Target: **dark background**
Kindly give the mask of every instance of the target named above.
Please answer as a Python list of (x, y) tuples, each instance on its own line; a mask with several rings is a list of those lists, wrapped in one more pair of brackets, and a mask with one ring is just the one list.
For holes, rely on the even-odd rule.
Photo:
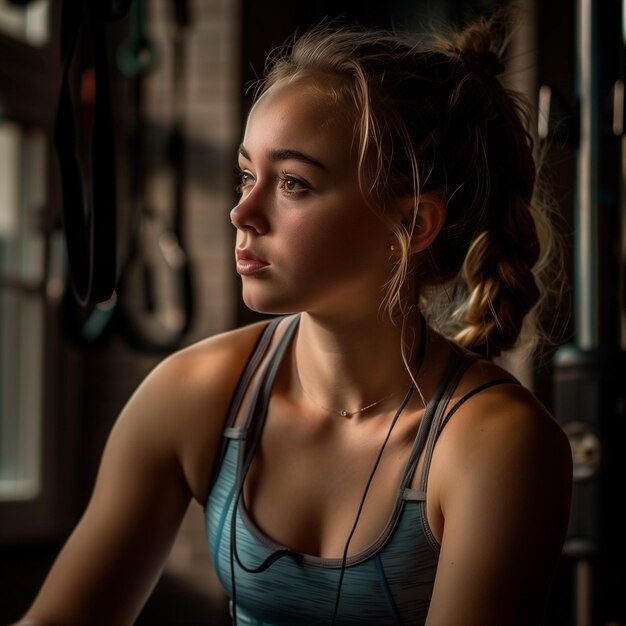
[[(79, 418), (78, 426), (64, 424), (64, 413), (90, 414), (90, 378), (94, 382), (103, 373), (97, 359), (83, 354), (83, 387), (78, 394), (70, 382), (48, 391), (56, 409), (47, 434), (52, 439), (64, 436), (59, 445), (69, 453), (63, 456), (66, 467), (60, 474), (68, 480), (48, 495), (58, 523), (44, 539), (0, 545), (0, 623), (7, 623), (19, 617), (27, 607), (66, 536), (86, 502), (108, 426), (88, 424), (88, 417)], [(496, 6), (498, 2), (439, 0), (420, 1), (392, 0), (385, 2), (312, 0), (299, 2), (242, 0), (240, 14), (240, 116), (242, 128), (252, 98), (247, 86), (262, 75), (267, 53), (296, 32), (326, 20), (418, 32), (431, 22), (460, 22)], [(545, 161), (561, 217), (560, 227), (565, 237), (567, 276), (563, 276), (564, 283), (575, 284), (573, 269), (574, 187), (577, 143), (575, 69), (576, 56), (575, 3), (571, 0), (536, 1), (531, 7), (536, 16), (537, 42), (537, 85), (550, 85), (562, 100), (560, 133), (554, 137)], [(0, 78), (2, 111), (9, 117), (25, 124), (51, 125), (55, 109), (40, 104), (55, 101), (59, 76), (58, 31), (45, 51), (30, 52), (0, 35)], [(209, 623), (206, 616), (213, 615), (216, 624), (224, 619), (223, 604), (216, 608), (207, 597), (186, 587), (172, 577), (164, 576), (137, 623), (149, 625)], [(605, 343), (617, 342), (616, 319), (621, 315), (619, 271), (610, 265), (617, 255), (620, 221), (615, 232), (603, 234), (606, 249), (603, 293), (611, 294), (601, 306)], [(547, 625), (574, 626), (576, 555), (563, 555), (550, 604)], [(543, 361), (536, 363), (534, 379), (538, 396), (554, 411), (554, 367), (550, 352)], [(593, 624), (626, 623), (626, 602), (599, 595), (602, 606), (595, 609)], [(624, 475), (603, 474), (602, 498), (622, 493)], [(561, 343), (572, 341), (574, 332), (571, 309), (565, 308), (557, 325), (563, 329)], [(257, 318), (237, 301), (235, 305), (237, 326)], [(607, 37), (617, 38), (615, 14), (606, 11)], [(107, 35), (112, 42), (118, 40), (124, 23), (107, 26)], [(608, 575), (614, 578), (605, 585), (617, 587), (624, 570), (616, 566)], [(63, 338), (51, 336), (47, 352), (62, 351)], [(621, 75), (622, 41), (615, 43), (617, 73)], [(60, 311), (50, 311), (48, 323), (51, 328), (59, 324)], [(53, 171), (51, 198), (58, 196), (58, 182)], [(48, 208), (50, 216), (58, 213), (58, 203), (53, 200)], [(129, 87), (119, 80), (113, 84), (119, 94)], [(582, 508), (599, 506), (596, 500), (577, 504)], [(606, 1), (602, 6), (615, 8), (619, 3)], [(593, 555), (592, 562), (602, 564), (602, 556)], [(126, 118), (124, 111), (117, 111), (123, 124)], [(616, 552), (623, 555), (623, 546), (614, 545)], [(58, 27), (58, 3), (53, 13)], [(611, 164), (619, 163), (619, 154)]]

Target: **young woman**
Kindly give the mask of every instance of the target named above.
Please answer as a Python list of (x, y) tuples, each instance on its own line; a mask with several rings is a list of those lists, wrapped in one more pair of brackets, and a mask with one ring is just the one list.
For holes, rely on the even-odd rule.
[(110, 435), (91, 502), (22, 624), (116, 626), (132, 623), (157, 579), (190, 498), (206, 507), (208, 541), (215, 568), (232, 602), (235, 623), (274, 625), (335, 624), (339, 625), (522, 626), (540, 624), (568, 518), (571, 475), (570, 450), (562, 431), (531, 393), (489, 359), (517, 345), (523, 325), (531, 340), (539, 335), (532, 319), (543, 294), (540, 278), (549, 228), (535, 197), (535, 165), (520, 106), (496, 77), (502, 71), (495, 20), (480, 20), (462, 32), (405, 43), (385, 33), (317, 29), (301, 37), (287, 54), (275, 61), (250, 114), (239, 153), (240, 199), (230, 216), (237, 231), (236, 264), (246, 305), (274, 318), (205, 340), (166, 359), (135, 392)]

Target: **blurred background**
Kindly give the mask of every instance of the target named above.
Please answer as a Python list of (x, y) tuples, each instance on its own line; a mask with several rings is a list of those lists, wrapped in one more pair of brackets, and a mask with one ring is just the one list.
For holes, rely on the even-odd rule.
[[(254, 80), (262, 75), (267, 53), (297, 32), (326, 19), (419, 33), (432, 25), (464, 21), (499, 4), (498, 0), (298, 0), (144, 0), (120, 1), (0, 0), (0, 623), (12, 622), (27, 608), (60, 547), (86, 505), (105, 440), (119, 411), (140, 381), (166, 354), (204, 337), (257, 319), (242, 307), (232, 257), (234, 235), (227, 214), (235, 201), (233, 167)], [(561, 626), (626, 625), (626, 540), (623, 508), (625, 391), (624, 252), (624, 10), (619, 0), (518, 0), (519, 18), (510, 47), (506, 83), (524, 93), (534, 110), (534, 130), (557, 206), (557, 222), (565, 241), (564, 305), (549, 313), (549, 321), (559, 332), (559, 344), (535, 362), (508, 355), (503, 362), (532, 388), (568, 431), (575, 459), (575, 487), (570, 527), (549, 607), (548, 624)], [(213, 574), (204, 536), (201, 508), (192, 503), (161, 580), (137, 623), (151, 626), (226, 623), (225, 599)]]

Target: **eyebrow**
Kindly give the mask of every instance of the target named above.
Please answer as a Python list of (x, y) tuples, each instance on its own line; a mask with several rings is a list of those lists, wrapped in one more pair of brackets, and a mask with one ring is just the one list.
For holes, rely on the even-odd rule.
[[(323, 171), (327, 171), (326, 166), (316, 159), (306, 154), (296, 150), (288, 149), (278, 149), (270, 152), (269, 159), (275, 162), (283, 160), (297, 160), (315, 166)], [(249, 154), (243, 145), (244, 144), (240, 144), (239, 149), (239, 153), (247, 159), (250, 160)]]

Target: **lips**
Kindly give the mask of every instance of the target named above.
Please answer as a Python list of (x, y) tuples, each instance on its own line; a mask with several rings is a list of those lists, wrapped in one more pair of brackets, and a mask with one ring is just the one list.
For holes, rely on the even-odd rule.
[(236, 270), (241, 275), (251, 275), (260, 272), (269, 267), (269, 263), (264, 260), (256, 253), (248, 249), (238, 249), (236, 251)]

